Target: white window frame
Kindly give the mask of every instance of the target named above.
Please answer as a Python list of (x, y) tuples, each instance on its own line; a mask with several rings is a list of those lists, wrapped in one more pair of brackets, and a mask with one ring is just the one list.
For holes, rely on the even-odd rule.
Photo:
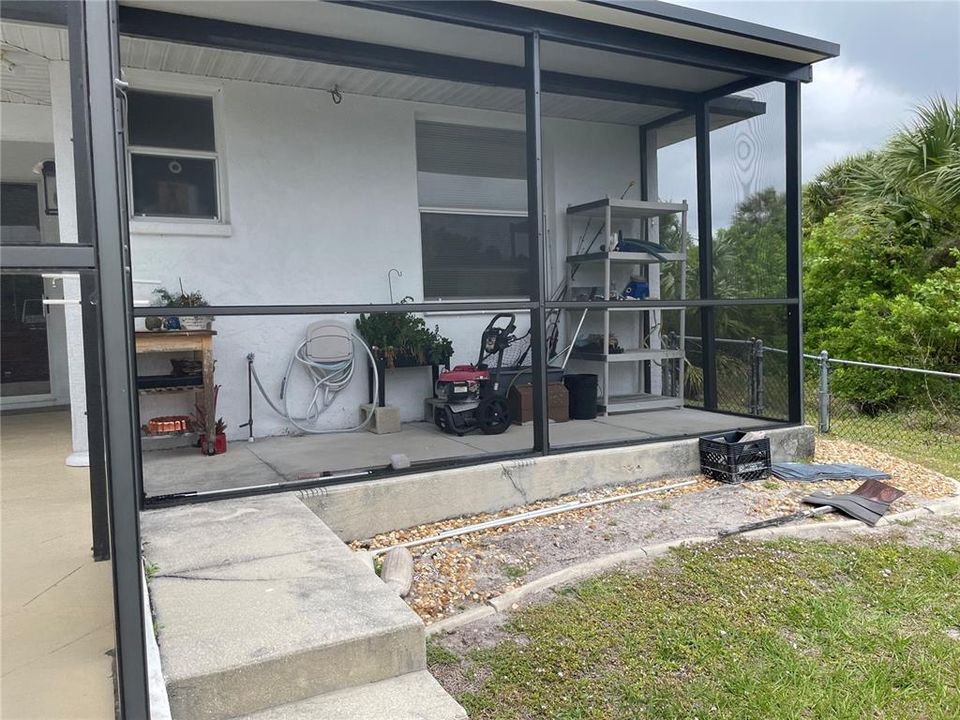
[[(233, 233), (229, 221), (229, 213), (225, 166), (225, 144), (223, 138), (222, 117), (223, 89), (220, 85), (199, 81), (167, 77), (163, 74), (146, 71), (128, 71), (131, 91), (206, 98), (212, 100), (215, 151), (203, 151), (135, 145), (129, 142), (128, 113), (124, 118), (124, 130), (127, 140), (125, 158), (127, 178), (127, 196), (130, 230), (131, 234), (156, 235), (188, 235), (229, 236)], [(132, 160), (134, 154), (166, 157), (174, 155), (180, 157), (213, 160), (216, 180), (217, 218), (196, 218), (172, 216), (134, 215)]]

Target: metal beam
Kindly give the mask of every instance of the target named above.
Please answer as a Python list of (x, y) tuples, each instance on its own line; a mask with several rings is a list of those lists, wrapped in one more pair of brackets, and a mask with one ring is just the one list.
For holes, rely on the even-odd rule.
[[(695, 117), (697, 196), (698, 210), (699, 289), (701, 299), (714, 299), (712, 213), (710, 161), (709, 112), (707, 104), (703, 103), (697, 110)], [(715, 310), (713, 305), (703, 305), (700, 311), (702, 347), (704, 410), (713, 410), (717, 407), (715, 320)]]
[[(267, 28), (221, 20), (216, 20), (123, 6), (121, 10), (121, 35), (176, 42), (198, 46), (246, 52), (423, 77), (491, 86), (521, 89), (525, 87), (523, 67), (340, 38)], [(675, 108), (693, 108), (700, 97), (696, 93), (660, 87), (557, 72), (542, 72), (542, 92)]]
[(0, 4), (0, 19), (15, 22), (24, 22), (60, 26), (66, 25), (67, 19), (67, 8), (68, 2), (51, 0), (3, 0)]
[(558, 14), (493, 2), (458, 2), (427, 0), (348, 0), (343, 4), (513, 34), (526, 34), (538, 30), (542, 39), (726, 72), (759, 76), (771, 79), (801, 79), (808, 71), (808, 65), (653, 33), (587, 21)]
[(150, 718), (147, 678), (139, 518), (140, 508), (138, 438), (133, 352), (132, 296), (124, 187), (118, 143), (123, 142), (118, 131), (119, 110), (114, 85), (119, 74), (119, 53), (115, 2), (88, 1), (71, 3), (68, 10), (72, 108), (75, 134), (87, 132), (85, 140), (75, 144), (75, 166), (92, 180), (92, 194), (78, 192), (78, 205), (92, 201), (94, 206), (77, 215), (90, 220), (91, 226), (78, 228), (81, 236), (93, 238), (97, 257), (98, 305), (103, 351), (101, 374), (104, 389), (105, 455), (109, 492), (116, 642), (116, 663), (119, 715), (124, 718)]
[(549, 453), (548, 401), (547, 384), (546, 315), (544, 303), (548, 298), (545, 273), (546, 255), (543, 226), (542, 163), (540, 36), (535, 32), (524, 38), (526, 85), (525, 89), (527, 206), (530, 271), (530, 297), (538, 305), (530, 312), (531, 342), (532, 388), (534, 452)]
[[(234, 305), (191, 308), (163, 308), (164, 316), (190, 316), (194, 315), (215, 316), (309, 315), (374, 313), (379, 312), (423, 312), (438, 313), (442, 312), (511, 311), (529, 311), (537, 308), (537, 303), (530, 301), (500, 301), (496, 302), (447, 302), (392, 304), (324, 304), (298, 305)], [(148, 317), (157, 315), (157, 307), (134, 307), (133, 312), (134, 317)]]
[(523, 67), (389, 46), (366, 42), (151, 10), (123, 5), (120, 11), (120, 34), (129, 36), (177, 42), (193, 45), (269, 55), (430, 78), (467, 82), (482, 85), (523, 88)]
[(787, 308), (788, 411), (790, 421), (803, 422), (803, 356), (802, 290), (802, 218), (801, 131), (801, 90), (799, 82), (789, 82), (785, 84), (786, 234), (786, 262), (787, 296), (796, 300), (796, 304)]
[(0, 262), (4, 270), (88, 270), (95, 267), (95, 253), (93, 247), (73, 244), (52, 244), (48, 245), (34, 244), (27, 245), (5, 244), (0, 251)]

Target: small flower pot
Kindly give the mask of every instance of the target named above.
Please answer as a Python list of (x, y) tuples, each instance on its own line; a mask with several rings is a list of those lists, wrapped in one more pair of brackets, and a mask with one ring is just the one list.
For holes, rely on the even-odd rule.
[[(224, 433), (217, 433), (215, 437), (214, 446), (214, 454), (222, 454), (226, 452), (227, 448), (227, 439)], [(200, 445), (201, 453), (205, 455), (208, 454), (207, 436), (205, 433), (200, 435)]]

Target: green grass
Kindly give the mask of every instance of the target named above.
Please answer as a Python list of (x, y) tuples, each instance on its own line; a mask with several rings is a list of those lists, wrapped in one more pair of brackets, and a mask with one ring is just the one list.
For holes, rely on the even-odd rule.
[(504, 564), (501, 569), (505, 577), (511, 580), (515, 580), (525, 576), (528, 570), (524, 565)]
[(885, 413), (874, 417), (835, 421), (832, 425), (830, 436), (874, 447), (888, 453), (930, 468), (956, 479), (960, 479), (960, 435), (945, 432), (941, 427), (929, 426), (912, 414)]
[(771, 720), (793, 718), (946, 720), (960, 718), (960, 641), (951, 636), (960, 625), (960, 548), (946, 551), (887, 543), (838, 545), (784, 541), (768, 544), (733, 542), (683, 549), (645, 575), (615, 573), (585, 582), (550, 603), (523, 609), (507, 623), (508, 638), (492, 648), (475, 650), (462, 660), (459, 671), (475, 684), (459, 698), (474, 720), (498, 718), (621, 718)]
[(428, 640), (426, 644), (426, 659), (429, 666), (442, 666), (455, 664), (459, 662), (459, 656), (455, 653), (433, 640)]

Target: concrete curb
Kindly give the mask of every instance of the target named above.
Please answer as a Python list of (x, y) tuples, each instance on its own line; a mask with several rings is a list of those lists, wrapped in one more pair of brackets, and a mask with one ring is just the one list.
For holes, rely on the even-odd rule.
[[(561, 586), (590, 577), (624, 564), (655, 558), (664, 555), (674, 548), (708, 543), (721, 540), (716, 536), (693, 536), (647, 546), (642, 546), (598, 557), (549, 574), (488, 600), (486, 605), (473, 608), (427, 626), (426, 633), (430, 636), (451, 631), (494, 615), (504, 613), (517, 607), (521, 601), (546, 590)], [(794, 526), (788, 525), (745, 533), (737, 537), (752, 540), (766, 540), (786, 536), (801, 537), (825, 535), (846, 531), (865, 532), (873, 529), (856, 520), (850, 519)], [(919, 517), (960, 512), (960, 495), (923, 504), (919, 507), (882, 518), (877, 527), (882, 527)]]
[(498, 614), (496, 609), (489, 605), (484, 605), (475, 607), (426, 626), (425, 634), (429, 637), (445, 632), (449, 632), (462, 626), (473, 623), (490, 616)]

